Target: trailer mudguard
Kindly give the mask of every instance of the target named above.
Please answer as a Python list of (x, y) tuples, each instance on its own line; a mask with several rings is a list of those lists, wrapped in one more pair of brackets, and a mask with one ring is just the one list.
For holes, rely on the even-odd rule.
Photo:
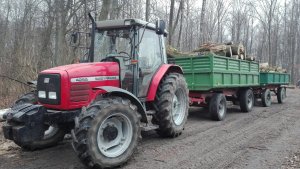
[(148, 122), (146, 114), (146, 111), (144, 107), (138, 98), (134, 95), (126, 90), (117, 87), (107, 86), (103, 86), (94, 88), (92, 89), (96, 90), (104, 90), (106, 94), (107, 93), (108, 93), (114, 96), (118, 96), (128, 98), (131, 102), (137, 106), (138, 110), (138, 111), (142, 117), (141, 121), (145, 123), (149, 123)]
[(160, 82), (164, 76), (168, 73), (174, 73), (172, 72), (183, 74), (183, 71), (181, 67), (173, 64), (163, 64), (158, 70), (153, 77), (148, 91), (147, 97), (147, 101), (154, 101), (156, 95), (157, 89), (160, 83)]

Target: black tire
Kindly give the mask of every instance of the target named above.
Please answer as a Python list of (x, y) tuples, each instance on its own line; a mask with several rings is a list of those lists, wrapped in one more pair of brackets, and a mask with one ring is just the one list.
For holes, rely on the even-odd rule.
[[(49, 125), (45, 125), (45, 134), (46, 134), (42, 140), (32, 142), (25, 145), (14, 142), (21, 147), (26, 150), (31, 150), (42, 149), (54, 146), (56, 145), (63, 140), (66, 133), (65, 134), (65, 130), (61, 129), (56, 125), (54, 125), (50, 127)], [(28, 104), (28, 103), (32, 104), (36, 104), (38, 99), (37, 100), (37, 95), (35, 91), (33, 91), (22, 96), (18, 99), (12, 107), (14, 107), (23, 104)]]
[(184, 126), (187, 120), (188, 113), (189, 103), (188, 91), (186, 82), (182, 74), (176, 73), (170, 73), (165, 76), (162, 80), (159, 86), (154, 103), (154, 108), (155, 106), (157, 112), (154, 116), (152, 122), (159, 125), (159, 129), (156, 130), (158, 134), (162, 137), (176, 137), (180, 135), (184, 129)]
[(277, 97), (278, 103), (282, 104), (282, 102), (283, 104), (286, 97), (287, 97), (286, 94), (286, 89), (282, 87), (279, 87), (277, 90)]
[(245, 113), (252, 111), (254, 104), (254, 95), (252, 90), (250, 89), (244, 89), (239, 91), (239, 97), (240, 107), (242, 112), (247, 112)]
[(219, 93), (215, 93), (212, 97), (209, 103), (209, 110), (212, 120), (219, 121), (220, 121), (224, 120), (227, 112), (227, 108), (226, 97), (225, 98), (224, 94)]
[[(80, 116), (75, 119), (75, 128), (72, 132), (73, 141), (72, 143), (73, 147), (79, 158), (85, 165), (89, 167), (104, 168), (108, 168), (120, 166), (124, 163), (129, 160), (137, 146), (141, 133), (140, 124), (140, 120), (141, 116), (137, 111), (137, 107), (128, 100), (120, 97), (108, 97), (106, 98), (101, 98), (101, 100), (96, 100), (87, 108), (86, 112), (81, 113)], [(113, 157), (106, 153), (106, 150), (110, 151), (109, 148), (105, 150), (101, 148), (99, 148), (100, 144), (99, 139), (101, 142), (100, 136), (105, 137), (106, 141), (110, 143), (114, 141), (119, 137), (119, 132), (117, 132), (117, 137), (114, 127), (114, 125), (110, 126), (110, 124), (106, 121), (108, 121), (119, 116), (125, 117), (129, 120), (126, 120), (126, 124), (132, 126), (132, 135), (131, 139), (127, 138), (130, 142), (127, 148), (117, 156)], [(101, 126), (106, 124), (105, 128)], [(98, 132), (101, 132), (99, 137)], [(106, 135), (110, 133), (110, 136)], [(100, 145), (105, 145), (104, 143)], [(122, 130), (124, 130), (122, 126)]]
[(263, 90), (261, 97), (262, 105), (265, 107), (270, 107), (272, 103), (271, 95), (271, 91), (268, 89), (264, 89), (266, 90)]

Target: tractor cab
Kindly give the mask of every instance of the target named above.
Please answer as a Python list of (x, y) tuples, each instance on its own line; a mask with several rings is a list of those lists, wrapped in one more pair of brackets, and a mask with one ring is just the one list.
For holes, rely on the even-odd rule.
[[(164, 38), (167, 34), (165, 30), (165, 23), (161, 20), (157, 21), (156, 24), (150, 23), (137, 19), (123, 19), (119, 20), (110, 20), (93, 22), (91, 37), (91, 43), (89, 49), (89, 55), (81, 59), (82, 62), (118, 62), (120, 69), (120, 87), (132, 93), (139, 98), (145, 98), (147, 94), (152, 77), (159, 67), (167, 63)], [(72, 36), (72, 41), (75, 45), (80, 38), (80, 33), (75, 33), (79, 36)]]

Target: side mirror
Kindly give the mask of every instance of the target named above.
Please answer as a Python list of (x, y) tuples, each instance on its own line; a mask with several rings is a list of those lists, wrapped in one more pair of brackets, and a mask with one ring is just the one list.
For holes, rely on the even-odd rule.
[(71, 43), (73, 44), (77, 44), (79, 37), (79, 33), (77, 32), (75, 32), (71, 34)]
[(164, 21), (162, 20), (156, 20), (156, 33), (159, 35), (163, 35), (165, 32), (166, 25)]

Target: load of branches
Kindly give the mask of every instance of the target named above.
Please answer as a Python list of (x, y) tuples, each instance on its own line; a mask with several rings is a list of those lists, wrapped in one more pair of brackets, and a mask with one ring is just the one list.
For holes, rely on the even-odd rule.
[(269, 66), (269, 64), (267, 63), (260, 63), (260, 72), (274, 72), (283, 73), (287, 73), (287, 70), (282, 68), (283, 67), (273, 66)]
[(224, 44), (215, 43), (206, 43), (202, 44), (199, 48), (193, 51), (198, 53), (201, 55), (205, 55), (209, 53), (215, 54), (217, 55), (224, 56), (232, 58), (244, 60), (255, 61), (256, 57), (252, 56), (246, 54), (246, 49), (243, 44), (239, 43), (240, 44), (235, 44), (231, 42), (227, 43), (222, 43)]
[(221, 44), (217, 43), (205, 43), (198, 48), (199, 49), (194, 50), (191, 52), (182, 52), (171, 46), (167, 46), (167, 56), (170, 58), (182, 57), (197, 56), (201, 56), (209, 54), (212, 54), (227, 57), (238, 59), (251, 61), (255, 61), (256, 57), (255, 56), (247, 55), (246, 52), (246, 48), (241, 43), (237, 44), (233, 44), (232, 42), (228, 43)]
[(168, 58), (172, 58), (183, 57), (195, 56), (196, 55), (195, 53), (187, 52), (182, 52), (171, 46), (167, 46), (167, 54)]

